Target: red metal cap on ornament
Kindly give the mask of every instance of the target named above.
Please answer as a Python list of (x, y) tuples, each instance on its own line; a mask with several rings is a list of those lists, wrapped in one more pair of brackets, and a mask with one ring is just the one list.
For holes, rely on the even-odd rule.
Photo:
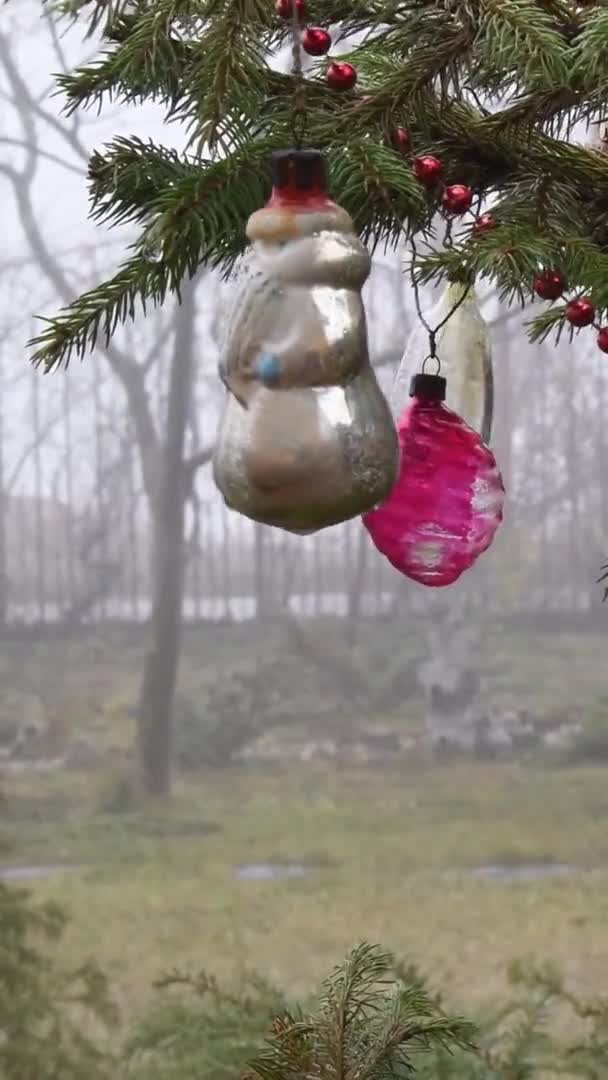
[(419, 373), (413, 376), (410, 386), (410, 396), (429, 400), (444, 401), (446, 397), (447, 380), (442, 376), (423, 373)]
[(274, 151), (271, 158), (271, 169), (273, 190), (269, 206), (294, 204), (311, 209), (322, 206), (333, 205), (328, 193), (328, 180), (325, 159), (320, 151), (312, 149)]

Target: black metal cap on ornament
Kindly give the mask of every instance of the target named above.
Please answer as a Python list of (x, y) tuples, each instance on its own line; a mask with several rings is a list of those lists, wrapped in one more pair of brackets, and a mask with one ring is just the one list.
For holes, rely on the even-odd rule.
[(312, 149), (298, 150), (293, 149), (273, 152), (271, 159), (272, 179), (273, 188), (281, 190), (288, 187), (305, 192), (315, 191), (326, 192), (328, 183), (325, 159), (320, 151)]
[(447, 382), (442, 376), (423, 373), (419, 373), (413, 376), (410, 386), (410, 396), (424, 398), (430, 400), (445, 401)]

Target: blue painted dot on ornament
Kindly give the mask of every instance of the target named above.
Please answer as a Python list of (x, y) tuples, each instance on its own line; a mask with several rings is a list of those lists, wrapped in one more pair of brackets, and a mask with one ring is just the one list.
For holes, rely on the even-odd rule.
[(263, 383), (267, 386), (275, 385), (279, 380), (281, 372), (281, 368), (279, 358), (273, 354), (262, 354), (257, 361), (256, 368), (258, 376)]

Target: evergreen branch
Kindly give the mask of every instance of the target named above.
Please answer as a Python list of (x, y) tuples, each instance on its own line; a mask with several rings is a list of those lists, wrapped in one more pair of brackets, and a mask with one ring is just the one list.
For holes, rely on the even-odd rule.
[[(407, 107), (409, 98), (424, 88), (430, 87), (443, 72), (446, 77), (442, 83), (442, 96), (444, 100), (452, 80), (456, 62), (466, 63), (467, 54), (474, 41), (474, 34), (471, 30), (456, 24), (444, 12), (442, 20), (428, 20), (420, 16), (407, 23), (407, 35), (400, 35), (399, 51), (406, 53), (406, 59), (401, 61), (398, 54), (387, 54), (382, 47), (378, 49), (368, 45), (354, 51), (346, 57), (361, 71), (363, 84), (369, 91), (375, 92), (377, 107), (397, 109)], [(389, 40), (394, 44), (396, 35)]]
[[(109, 146), (104, 154), (94, 153), (89, 164), (91, 215), (99, 221), (121, 224), (127, 221), (141, 221), (150, 216), (154, 209), (155, 202), (166, 188), (201, 177), (201, 166), (179, 155), (176, 151), (158, 146), (151, 141), (145, 142), (134, 137), (128, 138), (118, 137)], [(222, 182), (215, 169), (211, 182)]]
[(608, 38), (608, 12), (604, 6), (590, 9), (571, 51), (571, 58), (573, 78), (578, 79), (598, 97), (605, 96), (608, 85), (608, 60), (606, 56), (606, 42)]
[(394, 965), (394, 955), (374, 945), (363, 943), (353, 949), (343, 964), (335, 968), (333, 972), (326, 980), (321, 991), (320, 1004), (322, 1010), (334, 1016), (341, 1026), (348, 1027), (360, 1012), (367, 1010), (376, 998), (378, 987), (388, 985)]
[[(565, 304), (550, 306), (536, 316), (526, 324), (529, 329), (529, 337), (531, 342), (542, 342), (552, 334), (558, 343), (567, 325), (565, 318)], [(572, 340), (574, 331), (570, 327), (570, 339)]]
[(422, 190), (409, 169), (404, 169), (402, 159), (388, 147), (364, 140), (358, 141), (353, 140), (331, 162), (332, 190), (336, 199), (350, 213), (358, 233), (374, 248), (382, 242), (388, 246), (395, 246), (401, 238), (402, 222), (407, 218), (413, 227), (428, 227), (432, 215)]
[(266, 1080), (297, 1080), (311, 1076), (356, 1077), (360, 1080), (382, 1080), (413, 1075), (412, 1054), (424, 1050), (459, 1047), (471, 1050), (474, 1033), (472, 1026), (457, 1018), (446, 1017), (418, 981), (403, 986), (389, 977), (394, 969), (394, 958), (375, 946), (363, 945), (355, 948), (346, 961), (325, 983), (317, 1009), (312, 1015), (297, 1019), (288, 1014), (277, 1019), (273, 1026), (273, 1037), (245, 1075)]
[(568, 46), (550, 13), (534, 0), (477, 0), (477, 62), (474, 69), (474, 81), (478, 87), (494, 94), (502, 92), (513, 87), (548, 88), (566, 84), (568, 79)]
[(60, 76), (57, 81), (66, 99), (66, 111), (69, 115), (79, 106), (100, 108), (105, 97), (129, 103), (149, 98), (162, 100), (172, 105), (179, 96), (182, 69), (187, 65), (192, 46), (171, 33), (172, 24), (166, 12), (164, 22), (161, 14), (153, 23), (151, 12), (147, 16), (131, 17), (128, 34), (112, 48), (108, 48), (99, 61), (78, 69), (68, 75)]
[[(60, 79), (59, 84), (68, 101), (68, 113), (80, 105), (100, 105), (105, 95), (127, 102), (139, 101), (147, 97), (163, 101), (168, 105), (168, 119), (186, 123), (192, 143), (213, 145), (226, 143), (228, 132), (222, 124), (228, 114), (249, 115), (255, 98), (262, 100), (267, 96), (269, 71), (265, 60), (273, 42), (267, 40), (274, 25), (274, 8), (263, 0), (157, 0), (153, 8), (128, 17), (128, 33), (119, 34), (120, 42), (99, 61)], [(194, 20), (198, 33), (185, 40)]]
[(179, 98), (179, 84), (178, 73), (187, 62), (191, 46), (168, 36), (155, 53), (155, 63), (153, 67), (143, 66), (139, 71), (124, 71), (120, 47), (107, 51), (100, 61), (80, 68), (68, 75), (62, 75), (57, 78), (57, 85), (66, 97), (65, 114), (70, 115), (79, 107), (100, 109), (105, 98), (127, 104), (142, 102), (147, 99), (161, 101), (171, 109)]
[(43, 366), (46, 373), (62, 363), (67, 366), (73, 354), (81, 356), (94, 347), (101, 335), (108, 344), (119, 322), (135, 317), (138, 298), (145, 313), (147, 300), (152, 300), (154, 305), (163, 303), (168, 292), (178, 288), (182, 277), (181, 267), (171, 271), (165, 266), (153, 264), (143, 256), (135, 256), (121, 267), (112, 279), (83, 294), (56, 317), (43, 320), (47, 325), (46, 329), (29, 343), (34, 349), (33, 364)]
[[(275, 20), (274, 9), (263, 0), (224, 0), (221, 10), (212, 20), (208, 20), (205, 30), (192, 50), (190, 68), (182, 87), (181, 104), (174, 112), (172, 118), (183, 121), (190, 132), (191, 142), (213, 146), (222, 141), (222, 123), (227, 114), (250, 117), (255, 100), (266, 97), (268, 80), (266, 59), (271, 46), (264, 41)], [(247, 128), (250, 132), (250, 122), (247, 118)]]
[[(604, 5), (574, 12), (568, 0), (449, 0), (307, 0), (307, 19), (327, 25), (335, 20), (334, 46), (354, 32), (365, 31), (363, 39), (346, 57), (358, 66), (358, 90), (338, 95), (326, 85), (324, 60), (305, 82), (307, 138), (329, 156), (333, 194), (350, 213), (361, 236), (373, 247), (398, 244), (404, 232), (430, 234), (438, 193), (427, 193), (414, 179), (408, 158), (392, 148), (387, 135), (399, 124), (409, 127), (415, 153), (433, 152), (445, 159), (445, 182), (469, 183), (481, 198), (490, 197), (500, 225), (482, 238), (455, 225), (453, 249), (424, 255), (417, 270), (422, 280), (492, 278), (504, 300), (528, 301), (534, 275), (544, 266), (562, 267), (574, 290), (584, 290), (602, 312), (608, 303), (608, 156), (568, 141), (573, 123), (603, 117), (608, 109), (607, 17)], [(92, 216), (111, 223), (132, 222), (144, 227), (132, 255), (111, 281), (86, 295), (81, 309), (68, 309), (43, 335), (42, 347), (49, 367), (70, 354), (66, 336), (73, 332), (76, 352), (131, 314), (136, 300), (157, 302), (201, 261), (227, 269), (243, 247), (245, 219), (264, 201), (269, 185), (269, 152), (290, 142), (294, 78), (269, 68), (269, 55), (291, 33), (268, 0), (112, 0), (54, 0), (54, 10), (99, 20), (108, 45), (100, 60), (62, 80), (70, 108), (115, 95), (130, 101), (154, 98), (165, 103), (168, 118), (185, 124), (192, 144), (209, 146), (222, 160), (200, 160), (135, 139), (118, 139), (90, 161)], [(535, 334), (563, 326), (563, 315), (555, 307), (535, 321)], [(486, 94), (507, 96), (488, 112)], [(158, 277), (157, 257), (168, 266)]]
[[(186, 175), (181, 182), (159, 189), (146, 208), (152, 220), (135, 246), (138, 252), (122, 266), (113, 278), (81, 296), (56, 318), (47, 321), (47, 329), (32, 342), (35, 347), (34, 362), (48, 370), (68, 361), (73, 353), (80, 356), (95, 345), (100, 335), (108, 342), (119, 323), (135, 316), (138, 301), (145, 312), (147, 301), (161, 305), (168, 293), (178, 292), (183, 278), (193, 276), (201, 263), (228, 270), (245, 245), (244, 225), (250, 214), (264, 202), (269, 190), (269, 158), (274, 146), (266, 141), (248, 146), (246, 154), (230, 158)], [(141, 217), (133, 193), (129, 205), (124, 172), (121, 177), (123, 207), (120, 219)]]
[(43, 0), (51, 14), (75, 19), (84, 15), (87, 21), (87, 36), (91, 36), (104, 24), (106, 28), (126, 13), (131, 5), (131, 0)]

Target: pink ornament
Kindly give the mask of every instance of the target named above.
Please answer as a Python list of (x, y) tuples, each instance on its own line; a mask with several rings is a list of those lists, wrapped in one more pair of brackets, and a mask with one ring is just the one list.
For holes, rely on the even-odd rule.
[(401, 453), (400, 475), (386, 502), (363, 516), (363, 522), (376, 546), (401, 573), (422, 584), (438, 587), (452, 584), (488, 549), (502, 520), (504, 493), (503, 483), (493, 454), (482, 442), (478, 434), (444, 404), (446, 380), (438, 376), (416, 375), (412, 383), (412, 400), (399, 421), (398, 430)]

